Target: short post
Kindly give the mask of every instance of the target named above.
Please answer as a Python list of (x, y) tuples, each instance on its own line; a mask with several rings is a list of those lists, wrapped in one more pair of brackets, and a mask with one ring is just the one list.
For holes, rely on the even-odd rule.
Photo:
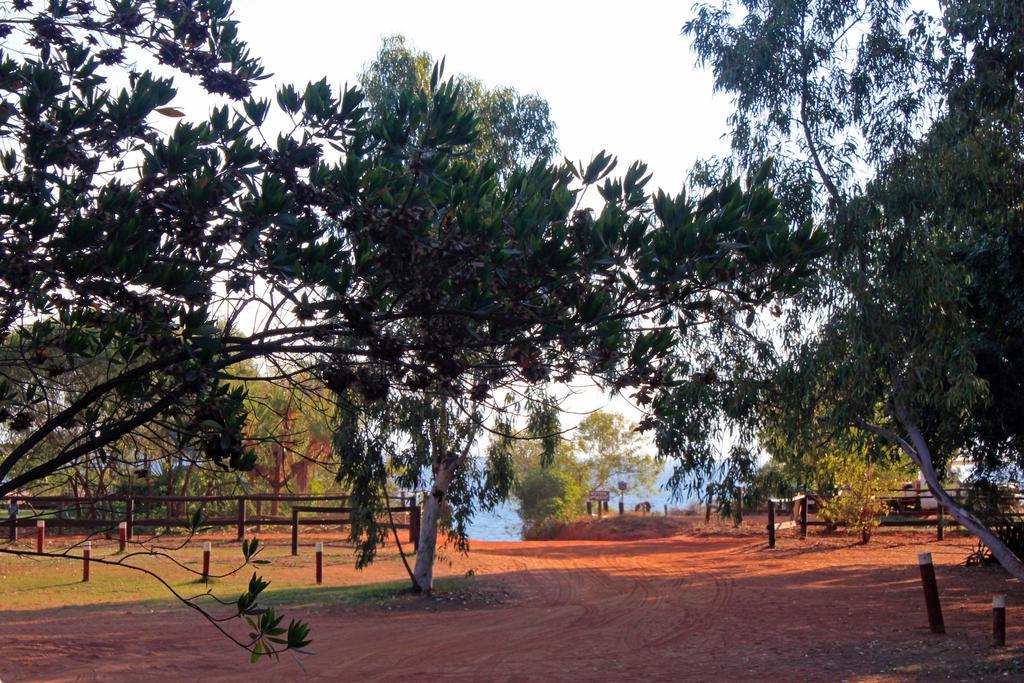
[(800, 539), (806, 539), (807, 531), (807, 514), (808, 500), (805, 494), (801, 499), (800, 504)]
[(135, 499), (132, 497), (128, 497), (126, 501), (126, 532), (128, 540), (132, 540), (134, 536), (135, 508)]
[(993, 645), (999, 647), (1005, 646), (1006, 642), (1006, 615), (1005, 604), (1006, 596), (1003, 594), (997, 594), (993, 596), (992, 604), (993, 610)]
[(15, 543), (18, 539), (17, 521), (18, 517), (19, 507), (16, 501), (12, 500), (8, 507), (9, 513), (10, 527), (9, 540)]
[(667, 503), (665, 503), (664, 506), (664, 516), (667, 517), (669, 516), (669, 507)]
[(45, 541), (45, 520), (38, 520), (36, 524), (37, 532), (37, 552), (42, 554)]
[(931, 552), (919, 553), (919, 562), (921, 578), (925, 597), (930, 629), (933, 633), (941, 634), (945, 632), (935, 572)]
[(83, 582), (88, 582), (90, 579), (90, 569), (91, 547), (91, 541), (86, 541), (83, 545)]
[(941, 504), (937, 504), (937, 540), (940, 541), (944, 540), (944, 514), (943, 507)]
[(706, 489), (706, 503), (705, 520), (705, 524), (708, 524), (710, 522), (712, 501), (712, 488), (709, 484)]
[(419, 506), (415, 504), (411, 507), (410, 514), (410, 535), (414, 553), (418, 551), (420, 535), (421, 517), (421, 510)]
[(768, 548), (776, 548), (775, 506), (775, 501), (769, 498), (768, 505), (768, 522), (767, 526), (768, 534)]
[(619, 515), (622, 516), (624, 515), (624, 502), (620, 497), (620, 501), (618, 503), (618, 507)]
[(597, 501), (598, 519), (599, 517), (599, 519), (603, 517), (604, 505), (602, 501)]
[(593, 508), (592, 501), (588, 500), (586, 504), (587, 511), (587, 515), (589, 516), (593, 516)]
[(318, 541), (315, 545), (316, 583), (318, 585), (322, 584), (323, 551), (323, 543)]
[(126, 553), (127, 537), (127, 522), (119, 522), (119, 553)]
[(208, 583), (209, 579), (210, 571), (211, 543), (208, 541), (203, 543), (203, 579), (204, 583)]
[(610, 502), (606, 499), (603, 503), (604, 508), (604, 512), (609, 512), (610, 506)]
[(291, 538), (292, 543), (291, 552), (292, 556), (298, 556), (298, 520), (299, 512), (297, 508), (292, 508), (292, 515)]
[(245, 498), (240, 496), (237, 500), (238, 507), (237, 526), (237, 540), (242, 542), (245, 538), (246, 512), (246, 502)]

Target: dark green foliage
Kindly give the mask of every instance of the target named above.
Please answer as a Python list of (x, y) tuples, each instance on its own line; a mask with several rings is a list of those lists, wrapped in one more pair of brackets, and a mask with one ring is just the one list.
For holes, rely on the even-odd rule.
[(519, 484), (517, 494), (520, 505), (520, 515), (523, 521), (524, 538), (543, 538), (554, 528), (573, 519), (581, 514), (581, 508), (585, 493), (568, 473), (552, 468), (536, 468), (527, 474)]
[[(467, 106), (476, 113), (476, 138), (462, 153), (472, 161), (493, 163), (500, 177), (506, 180), (513, 171), (528, 168), (536, 162), (549, 162), (557, 151), (555, 125), (551, 119), (547, 100), (535, 94), (522, 94), (510, 87), (489, 88), (478, 80), (467, 76), (457, 76), (454, 81), (462, 89)], [(382, 116), (408, 108), (410, 100), (428, 98), (432, 89), (431, 72), (434, 60), (428, 53), (420, 51), (408, 44), (404, 36), (395, 35), (384, 38), (375, 59), (367, 65), (359, 79), (371, 111)]]

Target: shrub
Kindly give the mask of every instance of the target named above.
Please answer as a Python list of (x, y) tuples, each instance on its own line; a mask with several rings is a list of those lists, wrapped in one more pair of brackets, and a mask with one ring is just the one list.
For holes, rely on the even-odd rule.
[(525, 538), (544, 538), (552, 536), (560, 526), (579, 515), (584, 495), (582, 490), (572, 477), (564, 472), (547, 468), (537, 468), (528, 473), (520, 483), (518, 493)]
[(872, 532), (888, 509), (887, 499), (893, 490), (898, 489), (908, 474), (905, 467), (887, 462), (874, 462), (851, 456), (826, 456), (824, 463), (832, 472), (838, 493), (822, 504), (820, 516), (831, 523), (845, 525), (850, 533), (861, 533), (863, 544), (869, 541)]

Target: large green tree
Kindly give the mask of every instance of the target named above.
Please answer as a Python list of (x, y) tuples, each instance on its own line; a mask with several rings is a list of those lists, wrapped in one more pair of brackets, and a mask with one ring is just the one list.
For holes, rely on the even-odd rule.
[[(427, 492), (413, 577), (414, 585), (428, 592), (433, 583), (433, 568), (439, 533), (452, 537), (461, 548), (469, 548), (465, 530), (479, 504), (492, 505), (507, 497), (512, 482), (500, 449), (490, 449), (485, 457), (479, 452), (486, 433), (483, 414), (496, 412), (479, 405), (480, 396), (467, 402), (449, 394), (442, 382), (430, 382), (388, 404), (343, 401), (339, 413), (338, 451), (341, 455), (339, 481), (357, 483), (366, 464), (365, 443), (373, 443), (387, 454), (390, 475), (411, 489), (426, 485)], [(454, 77), (465, 107), (475, 113), (474, 140), (459, 150), (459, 156), (473, 165), (493, 167), (499, 186), (508, 181), (513, 173), (526, 173), (532, 165), (548, 163), (557, 148), (547, 102), (537, 95), (522, 95), (510, 87), (488, 88), (478, 80), (464, 76)], [(366, 66), (359, 78), (369, 110), (382, 118), (397, 115), (411, 102), (430, 97), (433, 57), (409, 45), (403, 36), (385, 37), (374, 60)], [(374, 521), (380, 517), (379, 499), (356, 495), (358, 513), (364, 522), (352, 526), (353, 537), (364, 539), (360, 563), (372, 557), (377, 539), (385, 532)], [(360, 436), (352, 430), (368, 432)], [(481, 456), (487, 465), (479, 466)]]
[[(807, 446), (870, 432), (904, 451), (918, 466), (931, 491), (959, 522), (981, 538), (1011, 574), (1024, 577), (1024, 567), (971, 511), (956, 503), (941, 488), (942, 467), (957, 453), (972, 455), (981, 478), (1019, 467), (1021, 455), (1015, 428), (1021, 372), (1014, 333), (1020, 276), (1016, 244), (1020, 230), (1022, 137), (1022, 6), (1016, 2), (964, 0), (941, 3), (941, 17), (909, 12), (906, 2), (749, 0), (699, 8), (683, 31), (692, 37), (699, 61), (714, 68), (717, 88), (735, 97), (733, 144), (737, 161), (789, 149), (784, 209), (790, 216), (814, 216), (831, 231), (833, 248), (816, 286), (790, 311), (780, 311), (779, 345), (757, 349), (764, 363), (751, 369), (742, 360), (753, 357), (752, 345), (738, 344), (726, 354), (739, 371), (723, 386), (736, 409), (720, 418), (738, 425), (749, 445), (769, 415), (773, 429), (788, 431), (792, 441)], [(688, 450), (684, 429), (672, 428), (661, 434), (666, 444)], [(703, 170), (712, 178), (719, 167), (712, 164)]]
[[(646, 168), (640, 163), (613, 177), (614, 159), (603, 153), (587, 164), (538, 164), (512, 171), (468, 157), (481, 129), (461, 87), (433, 68), (428, 89), (403, 98), (390, 110), (369, 112), (359, 88), (334, 89), (324, 80), (278, 87), (273, 102), (253, 95), (265, 72), (240, 39), (227, 0), (55, 2), (40, 7), (20, 0), (0, 9), (4, 48), (0, 63), (0, 290), (3, 298), (0, 408), (10, 436), (0, 454), (0, 495), (22, 490), (63, 467), (87, 460), (130, 434), (170, 435), (208, 464), (230, 470), (251, 470), (257, 457), (246, 444), (246, 396), (230, 369), (249, 359), (274, 378), (317, 377), (336, 397), (351, 396), (370, 404), (426, 391), (463, 405), (482, 404), (515, 388), (590, 374), (619, 389), (633, 388), (642, 403), (673, 377), (665, 357), (697, 319), (728, 316), (786, 298), (811, 272), (824, 240), (820, 232), (784, 221), (763, 174), (723, 184), (699, 198), (648, 191)], [(175, 107), (175, 81), (153, 65), (207, 90), (213, 106), (203, 114)], [(376, 476), (350, 477), (356, 499), (380, 498)], [(365, 473), (384, 471), (382, 452), (368, 447), (361, 462)], [(271, 617), (247, 648), (266, 654)], [(601, 195), (596, 211), (583, 210), (580, 200), (587, 190)], [(252, 612), (259, 582), (238, 604), (240, 614)], [(67, 379), (84, 368), (95, 378), (83, 388)], [(297, 647), (305, 633), (298, 627), (280, 647)]]

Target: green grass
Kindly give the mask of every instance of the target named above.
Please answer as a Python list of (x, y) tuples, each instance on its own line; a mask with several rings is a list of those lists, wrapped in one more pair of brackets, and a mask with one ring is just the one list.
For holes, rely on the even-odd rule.
[[(366, 605), (395, 606), (417, 599), (409, 590), (409, 580), (373, 580), (372, 574), (332, 573), (332, 567), (352, 566), (351, 549), (332, 547), (325, 570), (325, 584), (317, 586), (314, 581), (311, 549), (303, 547), (298, 557), (291, 556), (288, 544), (265, 546), (259, 557), (268, 560), (268, 564), (247, 567), (229, 577), (211, 579), (208, 586), (199, 577), (163, 559), (145, 557), (133, 558), (134, 562), (156, 572), (184, 597), (191, 597), (211, 589), (219, 598), (233, 601), (244, 591), (254, 571), (272, 583), (260, 599), (263, 605), (278, 607), (305, 605), (355, 607)], [(135, 570), (92, 562), (90, 582), (83, 583), (81, 559), (20, 557), (0, 554), (0, 602), (6, 610), (25, 610), (120, 606), (153, 610), (171, 609), (180, 604), (158, 580)], [(242, 561), (240, 544), (222, 541), (214, 544), (212, 574), (223, 573)], [(172, 554), (180, 563), (198, 572), (202, 565), (201, 543), (194, 541), (189, 546)], [(461, 591), (469, 585), (466, 578), (446, 578), (436, 581), (437, 592)], [(94, 543), (93, 557), (117, 561), (116, 542)], [(398, 556), (392, 553), (382, 553), (375, 566), (393, 565)], [(34, 542), (25, 541), (16, 547), (27, 550), (34, 550)], [(48, 547), (49, 552), (58, 552), (60, 548)], [(203, 598), (202, 604), (213, 602)]]

